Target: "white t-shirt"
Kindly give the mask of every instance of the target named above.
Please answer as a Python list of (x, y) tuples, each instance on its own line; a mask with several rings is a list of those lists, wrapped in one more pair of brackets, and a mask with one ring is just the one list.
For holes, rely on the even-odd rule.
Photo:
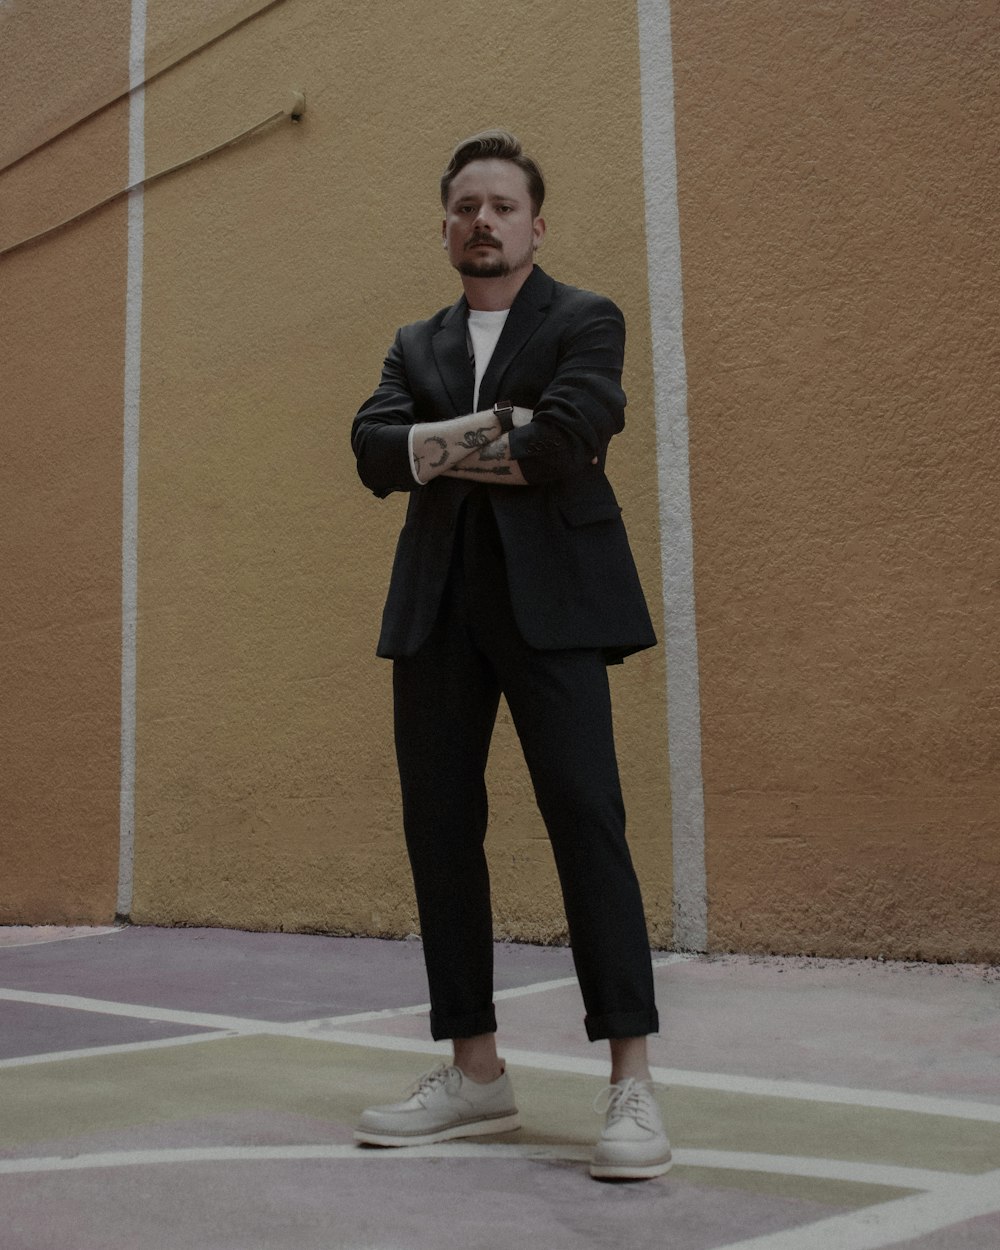
[[(473, 412), (478, 411), (479, 392), (481, 383), (501, 334), (510, 310), (488, 311), (470, 309), (468, 316), (467, 330), (471, 353), (474, 360), (475, 378)], [(415, 480), (421, 485), (413, 455), (413, 445), (415, 426), (411, 426), (409, 437), (409, 446), (411, 469)]]
[(502, 331), (510, 310), (492, 311), (470, 310), (468, 316), (468, 332), (473, 348), (475, 364), (475, 382), (473, 412), (478, 411), (478, 402), (480, 385)]

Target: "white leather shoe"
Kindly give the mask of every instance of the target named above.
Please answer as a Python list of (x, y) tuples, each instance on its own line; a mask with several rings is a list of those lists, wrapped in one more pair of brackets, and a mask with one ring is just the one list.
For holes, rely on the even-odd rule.
[(520, 1120), (509, 1079), (505, 1071), (493, 1082), (482, 1084), (470, 1080), (456, 1066), (441, 1065), (420, 1077), (405, 1099), (396, 1103), (368, 1108), (363, 1112), (354, 1136), (356, 1141), (366, 1144), (391, 1147), (428, 1144), (456, 1138), (506, 1132), (520, 1127)]
[(595, 1110), (605, 1110), (606, 1116), (605, 1127), (597, 1143), (590, 1170), (591, 1176), (598, 1179), (648, 1179), (664, 1174), (671, 1167), (671, 1150), (658, 1105), (653, 1094), (651, 1082), (628, 1078), (608, 1087), (595, 1101)]

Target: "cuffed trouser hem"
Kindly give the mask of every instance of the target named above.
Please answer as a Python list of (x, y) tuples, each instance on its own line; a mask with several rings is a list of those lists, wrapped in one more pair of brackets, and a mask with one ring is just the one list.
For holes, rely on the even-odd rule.
[(589, 1041), (643, 1036), (659, 1031), (659, 1017), (655, 1008), (650, 1011), (643, 1011), (624, 1013), (613, 1013), (601, 1016), (586, 1016), (584, 1022)]
[(494, 1008), (491, 1005), (489, 1009), (469, 1015), (450, 1017), (431, 1011), (430, 1016), (430, 1024), (432, 1037), (434, 1041), (467, 1038), (498, 1031)]

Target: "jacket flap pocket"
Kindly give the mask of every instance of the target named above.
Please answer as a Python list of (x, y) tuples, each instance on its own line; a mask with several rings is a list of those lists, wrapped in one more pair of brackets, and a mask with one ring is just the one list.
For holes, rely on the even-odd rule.
[(603, 521), (615, 520), (620, 516), (622, 509), (614, 500), (570, 500), (560, 501), (559, 506), (561, 513), (568, 524), (575, 527)]

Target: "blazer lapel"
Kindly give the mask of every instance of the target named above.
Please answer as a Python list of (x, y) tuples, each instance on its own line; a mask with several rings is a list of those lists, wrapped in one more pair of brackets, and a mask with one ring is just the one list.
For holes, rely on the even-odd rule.
[(432, 339), (432, 348), (438, 369), (449, 395), (456, 415), (465, 415), (472, 410), (475, 375), (469, 352), (467, 336), (466, 301), (463, 295), (446, 315), (440, 328)]
[(492, 406), (501, 395), (503, 376), (509, 366), (547, 316), (555, 283), (536, 265), (531, 274), (517, 294), (500, 337), (480, 385), (479, 406), (481, 410)]

